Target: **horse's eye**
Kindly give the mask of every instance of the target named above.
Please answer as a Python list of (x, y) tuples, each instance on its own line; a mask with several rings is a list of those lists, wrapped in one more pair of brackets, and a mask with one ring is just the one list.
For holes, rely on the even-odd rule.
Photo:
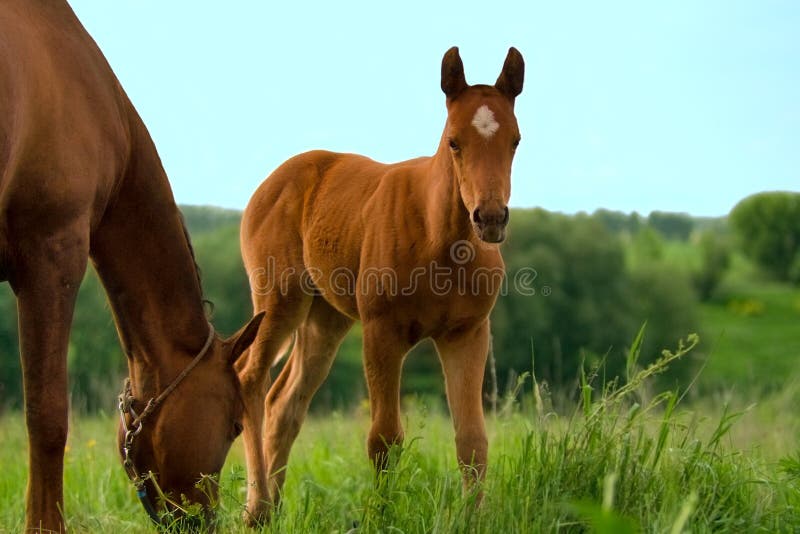
[(238, 437), (243, 431), (243, 425), (239, 422), (238, 421), (234, 423), (234, 438)]
[(454, 151), (458, 151), (460, 148), (458, 144), (455, 140), (451, 139), (449, 141), (449, 147)]
[(517, 138), (513, 143), (513, 149), (516, 150), (516, 149), (520, 143), (521, 139), (519, 138)]

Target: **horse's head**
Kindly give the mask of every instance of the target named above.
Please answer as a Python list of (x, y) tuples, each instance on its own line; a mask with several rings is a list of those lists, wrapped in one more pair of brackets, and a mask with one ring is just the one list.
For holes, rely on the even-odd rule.
[(514, 112), (514, 100), (522, 91), (524, 72), (524, 61), (518, 50), (510, 48), (501, 73), (494, 86), (482, 85), (469, 86), (465, 79), (463, 64), (456, 46), (445, 53), (442, 64), (441, 86), (446, 96), (448, 116), (442, 142), (450, 153), (462, 200), (468, 212), (477, 236), (484, 241), (492, 243), (502, 242), (505, 237), (505, 228), (509, 218), (508, 205), (510, 193), (510, 176), (513, 157), (521, 137)]
[[(147, 492), (145, 507), (149, 504), (156, 511), (162, 510), (163, 503), (158, 488), (168, 497), (166, 504), (168, 510), (179, 516), (185, 515), (181, 509), (184, 503), (202, 505), (205, 519), (211, 519), (218, 493), (215, 481), (204, 479), (204, 475), (218, 475), (231, 445), (242, 429), (243, 404), (239, 381), (233, 367), (235, 360), (251, 345), (263, 317), (263, 312), (255, 317), (235, 335), (224, 341), (212, 333), (210, 345), (205, 353), (178, 384), (142, 422), (141, 430), (133, 439), (130, 454), (134, 473), (146, 478), (151, 471), (153, 475), (144, 485)], [(136, 372), (137, 381), (156, 385), (155, 393), (160, 394), (181, 375), (191, 361), (191, 355), (180, 349), (173, 357), (166, 358), (162, 377), (144, 370)], [(141, 414), (148, 399), (137, 395), (133, 407), (134, 411)], [(125, 459), (124, 450), (125, 428), (121, 422), (118, 436), (120, 451)], [(126, 412), (126, 426), (131, 425), (133, 416)]]

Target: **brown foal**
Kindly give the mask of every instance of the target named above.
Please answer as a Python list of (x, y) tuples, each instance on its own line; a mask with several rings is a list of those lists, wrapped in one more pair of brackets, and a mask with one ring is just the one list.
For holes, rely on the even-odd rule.
[(75, 299), (90, 256), (107, 291), (131, 375), (130, 403), (140, 413), (148, 399), (159, 396), (202, 351), (199, 362), (147, 419), (132, 451), (132, 461), (139, 473), (153, 472), (161, 488), (180, 501), (180, 494), (205, 505), (216, 495), (214, 486), (208, 495), (194, 487), (201, 475), (218, 473), (240, 425), (243, 405), (233, 363), (250, 344), (262, 318), (257, 316), (240, 333), (225, 341), (213, 334), (204, 312), (201, 287), (189, 239), (156, 150), (145, 127), (102, 54), (64, 0), (6, 0), (0, 3), (0, 280), (8, 280), (17, 296), (30, 469), (27, 491), (26, 530), (63, 531), (63, 458), (68, 429), (67, 347)]
[[(372, 423), (367, 443), (369, 456), (378, 468), (385, 466), (387, 446), (403, 442), (400, 414), (400, 372), (407, 352), (423, 338), (433, 338), (445, 375), (448, 400), (455, 427), (457, 453), (467, 484), (484, 476), (487, 452), (481, 393), (489, 336), (489, 316), (500, 288), (504, 265), (497, 245), (505, 239), (512, 161), (520, 136), (513, 105), (523, 86), (524, 64), (520, 53), (511, 47), (495, 86), (467, 84), (457, 47), (443, 56), (441, 86), (446, 96), (447, 119), (436, 155), (386, 166), (359, 155), (314, 151), (297, 156), (282, 164), (257, 190), (244, 213), (241, 236), (243, 256), (250, 279), (255, 311), (268, 313), (247, 356), (238, 363), (245, 401), (244, 434), (248, 468), (247, 521), (262, 521), (279, 500), (288, 456), (313, 396), (328, 373), (340, 342), (356, 319), (363, 322), (363, 356), (370, 401)], [(269, 369), (291, 344), (291, 355), (269, 392)]]

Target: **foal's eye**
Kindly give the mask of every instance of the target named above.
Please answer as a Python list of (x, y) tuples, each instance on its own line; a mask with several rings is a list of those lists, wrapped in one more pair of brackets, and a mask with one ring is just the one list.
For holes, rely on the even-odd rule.
[(233, 426), (233, 428), (234, 434), (233, 432), (234, 439), (240, 435), (243, 431), (243, 425), (239, 422), (235, 422)]
[(460, 148), (458, 144), (455, 140), (451, 139), (449, 141), (449, 145), (450, 149), (454, 151), (458, 151)]
[(513, 144), (513, 148), (515, 151), (520, 143), (521, 140), (522, 139), (518, 138), (514, 140)]

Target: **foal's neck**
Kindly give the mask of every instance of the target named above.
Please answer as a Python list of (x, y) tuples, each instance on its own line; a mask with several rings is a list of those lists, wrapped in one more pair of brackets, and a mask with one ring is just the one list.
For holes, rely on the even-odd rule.
[(470, 223), (469, 213), (461, 197), (458, 181), (446, 139), (443, 135), (437, 151), (430, 160), (429, 180), (425, 187), (430, 187), (430, 194), (426, 196), (426, 217), (437, 240), (437, 244), (449, 247), (455, 242), (461, 240), (472, 240), (474, 236)]

